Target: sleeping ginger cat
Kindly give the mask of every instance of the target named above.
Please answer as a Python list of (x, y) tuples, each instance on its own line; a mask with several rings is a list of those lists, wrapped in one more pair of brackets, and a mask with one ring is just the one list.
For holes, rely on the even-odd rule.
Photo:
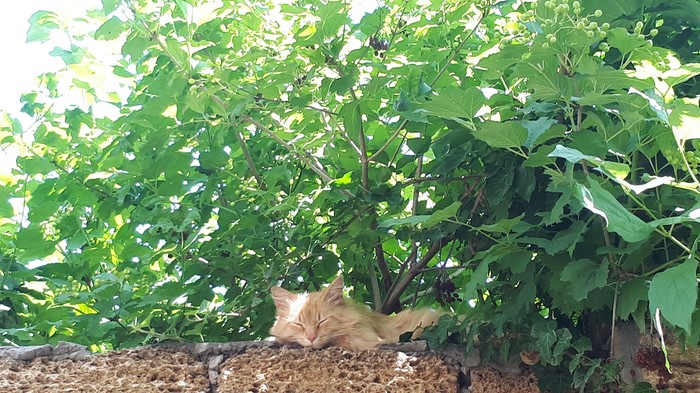
[(400, 334), (413, 331), (412, 339), (419, 338), (424, 327), (437, 323), (441, 314), (431, 309), (415, 310), (405, 310), (392, 317), (371, 311), (366, 307), (343, 297), (343, 284), (342, 277), (338, 277), (327, 289), (311, 293), (292, 293), (280, 287), (274, 287), (270, 290), (277, 309), (277, 318), (270, 332), (280, 344), (296, 343), (304, 347), (319, 349), (329, 346), (337, 346), (357, 351), (371, 349), (380, 344), (399, 342)]

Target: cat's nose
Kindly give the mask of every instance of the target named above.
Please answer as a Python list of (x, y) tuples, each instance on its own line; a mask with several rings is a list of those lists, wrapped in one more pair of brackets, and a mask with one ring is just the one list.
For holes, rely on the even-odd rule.
[(313, 343), (314, 341), (317, 337), (317, 336), (313, 334), (309, 334), (305, 337), (309, 340), (309, 342)]

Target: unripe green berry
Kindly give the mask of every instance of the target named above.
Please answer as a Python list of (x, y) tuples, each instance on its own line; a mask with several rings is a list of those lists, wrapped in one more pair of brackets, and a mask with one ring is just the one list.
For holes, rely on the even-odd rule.
[(651, 40), (647, 40), (645, 44), (646, 46), (646, 47), (650, 48), (653, 47), (653, 41)]
[(585, 24), (582, 22), (580, 21), (576, 23), (576, 28), (579, 30), (583, 30), (585, 28)]
[(579, 9), (580, 7), (580, 2), (578, 1), (574, 1), (573, 4), (572, 3), (574, 9)]
[(588, 28), (594, 30), (598, 28), (598, 24), (595, 22), (591, 22), (588, 26)]
[(610, 24), (606, 22), (602, 24), (601, 27), (602, 30), (608, 30), (610, 28)]
[(639, 21), (638, 21), (635, 26), (636, 29), (642, 29), (644, 25), (643, 22)]
[(595, 34), (594, 32), (589, 30), (590, 31), (586, 31), (586, 35), (588, 38), (592, 38), (596, 35)]
[(610, 48), (609, 44), (604, 42), (599, 44), (599, 49), (603, 51), (608, 51)]
[(640, 41), (643, 41), (645, 38), (646, 37), (642, 34), (638, 34), (636, 38)]
[(601, 17), (603, 13), (602, 10), (598, 9), (596, 11), (595, 9), (594, 15), (597, 17)]
[(556, 43), (557, 42), (557, 38), (554, 36), (553, 36), (549, 38), (549, 43), (552, 44)]
[(607, 35), (608, 34), (604, 31), (599, 31), (598, 34), (600, 39), (602, 39), (606, 37)]
[(650, 36), (652, 37), (656, 37), (654, 36), (658, 35), (658, 30), (656, 29), (652, 29), (650, 32)]
[(548, 49), (549, 48), (549, 44), (550, 43), (546, 42), (542, 44), (542, 48), (544, 49)]

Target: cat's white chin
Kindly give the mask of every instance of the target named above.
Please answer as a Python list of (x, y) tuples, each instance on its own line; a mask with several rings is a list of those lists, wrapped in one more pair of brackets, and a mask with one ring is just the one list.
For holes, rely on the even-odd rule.
[(325, 346), (325, 344), (318, 341), (315, 341), (312, 345), (313, 348), (319, 350), (319, 349), (323, 349)]

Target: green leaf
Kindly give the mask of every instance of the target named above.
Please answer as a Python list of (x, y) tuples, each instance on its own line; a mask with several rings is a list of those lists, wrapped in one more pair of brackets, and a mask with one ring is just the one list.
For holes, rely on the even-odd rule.
[(573, 256), (573, 252), (576, 246), (582, 239), (582, 237), (588, 228), (584, 221), (575, 221), (570, 227), (562, 231), (557, 232), (549, 245), (545, 247), (546, 252), (551, 255), (554, 255), (562, 251), (568, 251), (570, 257)]
[(113, 16), (99, 27), (94, 34), (95, 39), (109, 40), (113, 40), (119, 37), (124, 30), (125, 26), (124, 22), (117, 17)]
[(649, 304), (649, 309), (653, 315), (658, 307), (665, 319), (670, 323), (683, 329), (690, 334), (692, 315), (695, 310), (698, 293), (698, 282), (697, 278), (698, 270), (698, 261), (692, 258), (688, 258), (685, 262), (680, 265), (670, 268), (653, 276), (648, 292)]
[(187, 68), (189, 64), (189, 55), (182, 47), (183, 44), (173, 39), (167, 39), (166, 42), (167, 52), (173, 61), (181, 68)]
[(590, 189), (581, 184), (577, 185), (575, 195), (578, 200), (589, 210), (605, 219), (608, 230), (617, 233), (624, 239), (629, 242), (638, 242), (647, 239), (655, 229), (653, 225), (646, 223), (630, 212), (611, 194), (602, 188), (598, 182), (589, 178)]
[(516, 232), (525, 230), (530, 227), (528, 224), (523, 222), (524, 215), (520, 215), (511, 219), (504, 219), (500, 220), (496, 223), (492, 224), (488, 224), (482, 225), (477, 228), (480, 231), (495, 233), (508, 234), (512, 232)]
[(635, 1), (625, 0), (587, 0), (584, 4), (586, 13), (592, 13), (597, 9), (603, 10), (603, 16), (608, 20), (613, 20), (624, 16), (627, 17), (632, 17), (640, 12), (640, 1), (636, 0)]
[(474, 87), (466, 90), (462, 90), (453, 87), (449, 87), (442, 90), (438, 96), (434, 96), (431, 100), (420, 105), (420, 109), (431, 115), (446, 119), (472, 118), (486, 102), (484, 95), (480, 90)]
[(476, 138), (488, 144), (489, 146), (499, 148), (518, 148), (524, 145), (528, 138), (528, 130), (519, 122), (512, 121), (503, 123), (490, 121), (479, 124), (477, 129), (473, 133)]
[(9, 201), (11, 196), (10, 190), (6, 188), (0, 188), (0, 218), (11, 218), (14, 214), (14, 210), (12, 206)]
[(607, 42), (613, 47), (617, 48), (623, 55), (627, 55), (635, 49), (640, 47), (644, 45), (645, 41), (639, 40), (633, 35), (629, 33), (626, 29), (618, 27), (610, 30), (608, 32)]
[(606, 285), (608, 276), (609, 266), (609, 262), (606, 258), (602, 263), (597, 263), (587, 259), (583, 259), (569, 262), (561, 272), (561, 280), (574, 284), (570, 286), (570, 294), (573, 299), (577, 301), (584, 300), (593, 289), (600, 288)]
[(202, 96), (191, 91), (185, 96), (184, 101), (185, 105), (190, 109), (198, 113), (202, 114), (206, 112), (206, 103)]
[(514, 186), (516, 193), (526, 201), (529, 202), (532, 195), (537, 185), (536, 175), (534, 169), (529, 167), (517, 167), (516, 170), (514, 182)]
[(16, 234), (15, 245), (18, 249), (23, 250), (20, 260), (24, 262), (27, 262), (45, 257), (54, 252), (55, 248), (55, 244), (45, 239), (40, 229), (32, 226), (32, 227), (22, 229)]
[(442, 222), (445, 220), (455, 218), (459, 209), (461, 206), (461, 202), (455, 201), (450, 205), (443, 209), (435, 211), (431, 214), (429, 218), (426, 222), (426, 225), (430, 227)]
[(352, 139), (357, 141), (361, 136), (361, 131), (363, 126), (362, 121), (362, 113), (360, 107), (360, 100), (354, 101), (344, 105), (340, 111), (340, 115), (342, 116), (345, 130)]
[(405, 141), (407, 145), (415, 155), (420, 155), (425, 153), (429, 150), (431, 145), (432, 139), (428, 134), (423, 137), (419, 138), (410, 138)]
[(671, 87), (672, 87), (684, 82), (697, 75), (700, 74), (700, 63), (690, 63), (688, 64), (684, 64), (677, 68), (670, 70), (664, 72), (661, 77), (662, 80)]
[(559, 145), (554, 148), (554, 151), (549, 154), (548, 157), (554, 157), (563, 158), (571, 163), (577, 163), (582, 160), (591, 160), (596, 158), (592, 156), (586, 155), (575, 149), (569, 148)]
[(623, 284), (619, 290), (617, 310), (619, 318), (623, 320), (627, 320), (631, 314), (637, 310), (640, 302), (647, 299), (648, 289), (643, 279), (639, 278), (636, 278)]
[(535, 349), (548, 360), (551, 358), (552, 350), (557, 341), (557, 335), (554, 329), (556, 328), (556, 322), (552, 320), (546, 320), (540, 319), (532, 324), (530, 335), (536, 339), (535, 344)]
[(58, 18), (54, 12), (41, 10), (34, 13), (29, 19), (30, 26), (27, 35), (27, 42), (47, 42), (50, 38), (50, 33), (59, 27)]
[(378, 228), (392, 228), (405, 226), (414, 227), (427, 222), (431, 216), (427, 215), (417, 215), (399, 219), (392, 218), (386, 219), (379, 222)]
[(571, 346), (572, 333), (566, 328), (562, 328), (555, 331), (558, 340), (552, 349), (552, 358), (550, 361), (551, 364), (557, 365), (561, 363), (563, 359), (565, 351), (567, 351)]
[(399, 97), (393, 104), (393, 109), (399, 112), (403, 112), (408, 111), (411, 107), (411, 103), (406, 92), (402, 91), (401, 90)]
[(642, 382), (635, 385), (633, 390), (632, 393), (657, 393), (657, 391), (653, 386), (651, 383), (646, 382)]
[(528, 134), (527, 138), (523, 144), (529, 149), (532, 149), (535, 145), (535, 143), (538, 139), (542, 135), (555, 124), (558, 122), (553, 119), (544, 118), (540, 118), (535, 121), (523, 121), (522, 124), (527, 130)]
[(687, 140), (700, 138), (700, 108), (696, 105), (692, 105), (681, 103), (675, 106), (669, 116), (669, 122), (673, 128), (673, 133), (680, 148), (684, 151), (684, 145)]
[(479, 265), (473, 272), (467, 284), (462, 287), (460, 292), (462, 299), (472, 299), (476, 298), (477, 294), (476, 289), (482, 287), (486, 284), (488, 278), (490, 261), (488, 260), (483, 260)]
[(340, 78), (334, 79), (331, 83), (330, 88), (330, 92), (341, 95), (345, 95), (352, 87), (354, 83), (354, 79), (352, 75), (347, 75)]
[(119, 0), (102, 0), (102, 6), (106, 16), (107, 15), (108, 15), (116, 10), (119, 5)]

